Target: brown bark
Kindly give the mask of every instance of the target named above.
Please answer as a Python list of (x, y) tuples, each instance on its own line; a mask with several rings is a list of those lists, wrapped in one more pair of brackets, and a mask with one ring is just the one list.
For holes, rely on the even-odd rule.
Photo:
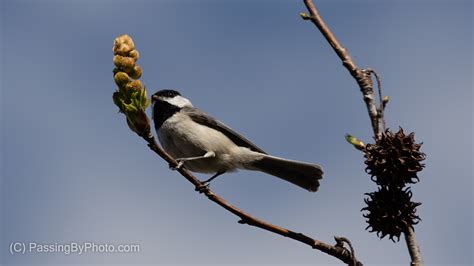
[(329, 43), (341, 60), (344, 66), (354, 78), (358, 84), (363, 95), (363, 99), (366, 105), (371, 122), (372, 128), (377, 139), (381, 136), (381, 131), (379, 119), (383, 119), (382, 115), (384, 111), (379, 111), (376, 104), (373, 83), (371, 78), (372, 70), (359, 68), (352, 59), (347, 51), (338, 41), (334, 35), (319, 14), (315, 6), (311, 0), (304, 0), (305, 5), (310, 13), (310, 16), (302, 15), (303, 19), (308, 19), (312, 21)]
[(415, 234), (413, 229), (411, 226), (407, 226), (407, 228), (404, 235), (411, 259), (411, 266), (419, 266), (423, 265), (423, 263), (420, 252), (419, 247), (417, 243)]
[[(177, 169), (177, 171), (195, 186), (196, 191), (203, 193), (208, 199), (216, 203), (228, 211), (240, 218), (239, 223), (248, 225), (263, 229), (300, 242), (310, 246), (312, 248), (321, 251), (337, 258), (347, 264), (356, 266), (363, 265), (355, 258), (351, 244), (347, 239), (340, 237), (335, 237), (336, 241), (336, 245), (331, 245), (310, 237), (304, 234), (296, 232), (290, 230), (258, 219), (234, 206), (218, 195), (213, 192), (209, 187), (205, 186), (190, 172), (184, 168)], [(151, 133), (148, 133), (143, 139), (147, 142), (150, 149), (152, 150), (169, 163), (172, 168), (177, 166), (177, 162), (160, 147)], [(351, 249), (349, 250), (344, 247), (343, 243), (347, 243)]]
[[(304, 3), (311, 15), (301, 14), (303, 19), (311, 20), (319, 30), (329, 43), (339, 57), (346, 68), (354, 78), (359, 86), (362, 93), (364, 101), (366, 105), (371, 122), (372, 127), (376, 139), (380, 139), (383, 130), (385, 129), (384, 108), (388, 100), (389, 99), (383, 100), (381, 89), (380, 78), (374, 70), (370, 69), (359, 69), (350, 56), (348, 52), (339, 42), (320, 16), (312, 0), (304, 0)], [(408, 226), (405, 232), (405, 237), (407, 245), (411, 258), (411, 266), (419, 266), (423, 265), (418, 245), (416, 241), (415, 234), (412, 227)], [(377, 108), (371, 75), (374, 74), (376, 78), (379, 90), (379, 107)]]

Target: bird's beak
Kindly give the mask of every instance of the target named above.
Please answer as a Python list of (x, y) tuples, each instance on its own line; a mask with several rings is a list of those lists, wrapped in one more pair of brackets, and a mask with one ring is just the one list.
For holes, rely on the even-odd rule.
[(153, 102), (157, 100), (160, 98), (156, 95), (152, 95), (151, 100), (152, 103), (155, 103)]

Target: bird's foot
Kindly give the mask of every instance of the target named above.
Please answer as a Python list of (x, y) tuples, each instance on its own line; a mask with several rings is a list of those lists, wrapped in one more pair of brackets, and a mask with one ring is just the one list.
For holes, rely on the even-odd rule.
[(199, 192), (199, 193), (203, 193), (208, 190), (209, 190), (210, 183), (208, 182), (202, 182), (201, 185), (196, 186), (195, 190)]
[(184, 164), (184, 161), (182, 160), (177, 159), (176, 162), (179, 163), (175, 166), (171, 164), (169, 166), (170, 169), (173, 170), (177, 170), (181, 169)]

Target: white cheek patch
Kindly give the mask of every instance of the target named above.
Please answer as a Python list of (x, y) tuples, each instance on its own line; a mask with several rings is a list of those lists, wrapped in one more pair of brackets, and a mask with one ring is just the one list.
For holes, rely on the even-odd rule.
[(189, 100), (179, 95), (172, 98), (168, 98), (164, 99), (163, 100), (171, 104), (181, 108), (184, 107), (193, 107), (193, 106)]

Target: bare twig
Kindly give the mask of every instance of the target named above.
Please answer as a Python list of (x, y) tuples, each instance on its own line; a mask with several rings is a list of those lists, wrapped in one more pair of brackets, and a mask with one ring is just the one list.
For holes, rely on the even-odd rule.
[(310, 16), (302, 14), (302, 18), (311, 20), (320, 31), (329, 43), (341, 60), (343, 64), (357, 82), (362, 92), (364, 101), (366, 105), (374, 134), (377, 139), (381, 137), (381, 132), (379, 120), (379, 116), (375, 100), (375, 96), (370, 71), (359, 68), (352, 59), (346, 49), (340, 44), (326, 24), (320, 16), (312, 0), (303, 0), (310, 14)]
[(352, 256), (352, 265), (357, 265), (357, 260), (355, 255), (355, 251), (350, 240), (344, 237), (336, 236), (335, 235), (336, 246), (338, 246), (343, 247), (345, 242), (349, 247), (350, 253)]
[(415, 234), (413, 229), (411, 226), (407, 226), (407, 228), (405, 232), (405, 238), (411, 259), (411, 266), (419, 266), (423, 265), (423, 263), (420, 252), (419, 247), (417, 243)]
[[(295, 232), (269, 223), (258, 219), (247, 213), (232, 205), (209, 189), (209, 187), (204, 186), (202, 182), (197, 179), (194, 175), (184, 168), (177, 169), (177, 171), (195, 186), (196, 190), (202, 193), (210, 200), (216, 203), (228, 211), (240, 218), (239, 223), (248, 225), (263, 229), (300, 242), (308, 245), (313, 248), (321, 251), (337, 258), (347, 264), (353, 266), (362, 266), (361, 262), (357, 261), (354, 252), (350, 243), (346, 238), (336, 238), (339, 239), (344, 239), (346, 243), (348, 243), (351, 250), (348, 250), (339, 244), (331, 245), (312, 238), (301, 233)], [(153, 135), (149, 132), (148, 134), (145, 134), (141, 137), (148, 143), (148, 147), (170, 164), (171, 168), (177, 166), (177, 162), (158, 145)]]
[(382, 132), (384, 132), (386, 128), (386, 124), (384, 116), (384, 110), (386, 105), (386, 101), (384, 101), (384, 98), (382, 94), (382, 88), (380, 75), (374, 70), (372, 69), (364, 69), (368, 72), (375, 76), (377, 84), (379, 99), (378, 117)]
[[(310, 13), (310, 15), (304, 14), (300, 14), (303, 19), (312, 21), (316, 26), (332, 47), (352, 76), (354, 77), (360, 88), (371, 120), (372, 129), (377, 140), (381, 138), (382, 133), (385, 129), (384, 109), (388, 101), (388, 97), (383, 97), (381, 89), (381, 83), (379, 75), (373, 69), (360, 69), (354, 62), (347, 51), (337, 40), (331, 31), (320, 16), (312, 0), (304, 0), (305, 5)], [(416, 241), (415, 234), (412, 227), (408, 226), (405, 232), (405, 237), (408, 249), (412, 260), (411, 265), (414, 266), (419, 266), (423, 264), (418, 246)], [(372, 73), (375, 77), (378, 85), (379, 101), (379, 107), (376, 106), (373, 85), (371, 77)]]

